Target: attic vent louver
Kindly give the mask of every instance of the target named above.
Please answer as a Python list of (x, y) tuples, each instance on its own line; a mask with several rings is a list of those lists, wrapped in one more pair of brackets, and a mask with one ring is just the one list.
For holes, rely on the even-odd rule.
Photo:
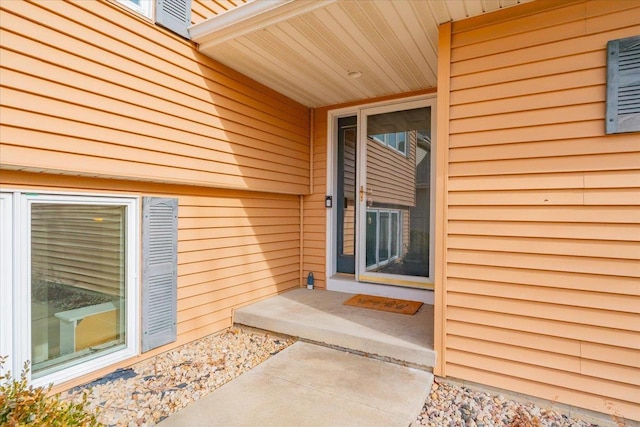
[(607, 47), (607, 89), (606, 112), (606, 134), (640, 131), (640, 35), (627, 38), (609, 41)]
[(188, 27), (191, 25), (191, 0), (156, 0), (156, 24), (160, 25), (168, 29), (185, 38), (189, 39)]

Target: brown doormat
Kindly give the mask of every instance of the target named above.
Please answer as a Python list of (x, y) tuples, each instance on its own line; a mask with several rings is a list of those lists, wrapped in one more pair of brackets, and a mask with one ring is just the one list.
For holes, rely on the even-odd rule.
[(415, 314), (423, 304), (422, 302), (413, 301), (375, 296), (361, 294), (357, 294), (344, 302), (343, 304), (363, 308), (374, 309), (384, 311), (411, 315)]

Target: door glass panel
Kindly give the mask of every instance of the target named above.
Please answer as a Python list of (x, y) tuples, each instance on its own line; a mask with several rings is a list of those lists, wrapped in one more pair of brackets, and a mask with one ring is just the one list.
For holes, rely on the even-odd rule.
[[(367, 254), (366, 261), (366, 271), (377, 273), (429, 277), (430, 179), (431, 149), (430, 108), (426, 107), (372, 115), (367, 116), (366, 143), (366, 188), (367, 224), (365, 228)], [(379, 216), (379, 224), (373, 226), (376, 216)]]
[(34, 379), (59, 369), (60, 365), (103, 354), (123, 347), (125, 343), (126, 317), (125, 252), (126, 206), (49, 203), (33, 203), (31, 207), (31, 341), (33, 372)]
[(338, 120), (338, 186), (336, 206), (337, 210), (337, 272), (353, 274), (355, 270), (355, 256), (356, 204), (356, 137), (357, 133), (356, 122), (356, 117), (350, 117)]
[(366, 218), (366, 263), (367, 267), (372, 266), (377, 266), (377, 258), (378, 236), (378, 223), (377, 219), (378, 217), (376, 211), (367, 211)]
[(379, 241), (378, 250), (378, 264), (382, 264), (388, 262), (389, 258), (390, 230), (390, 225), (389, 212), (380, 212), (379, 218), (380, 224), (378, 240)]
[(390, 256), (393, 260), (398, 257), (399, 241), (398, 236), (399, 238), (399, 216), (398, 212), (391, 212), (390, 235)]

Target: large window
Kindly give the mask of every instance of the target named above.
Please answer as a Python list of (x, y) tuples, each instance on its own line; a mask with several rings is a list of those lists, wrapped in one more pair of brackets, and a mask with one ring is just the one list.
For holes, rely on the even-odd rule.
[[(31, 361), (32, 378), (36, 384), (67, 380), (137, 353), (137, 305), (137, 223), (138, 207), (136, 198), (118, 198), (15, 193), (3, 195), (6, 199), (13, 198), (15, 216), (11, 219), (15, 231), (13, 242), (21, 250), (13, 251), (17, 268), (13, 277), (2, 277), (2, 293), (12, 293), (16, 315), (12, 325), (1, 324), (2, 334), (14, 334), (14, 368), (27, 360)], [(29, 331), (25, 336), (19, 336), (18, 331)]]

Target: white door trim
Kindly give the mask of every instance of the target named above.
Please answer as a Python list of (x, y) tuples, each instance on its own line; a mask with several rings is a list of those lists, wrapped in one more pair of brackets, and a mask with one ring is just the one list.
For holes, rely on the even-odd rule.
[[(326, 285), (328, 290), (350, 293), (360, 293), (421, 301), (430, 304), (434, 302), (433, 291), (428, 289), (404, 287), (359, 282), (355, 279), (359, 273), (359, 263), (356, 259), (356, 277), (336, 273), (337, 269), (336, 252), (335, 248), (336, 242), (337, 208), (326, 209), (326, 249), (325, 254), (326, 258)], [(357, 116), (358, 125), (356, 138), (359, 142), (361, 138), (362, 110), (373, 111), (378, 109), (389, 110), (402, 109), (406, 106), (410, 109), (413, 105), (428, 106), (432, 107), (432, 121), (433, 131), (431, 135), (435, 135), (435, 122), (436, 94), (430, 94), (401, 99), (353, 106), (327, 111), (327, 161), (326, 194), (336, 198), (337, 188), (337, 131), (338, 119), (351, 116)], [(435, 206), (435, 192), (431, 192), (431, 204), (432, 216)], [(435, 265), (435, 257), (431, 257), (430, 264), (430, 271), (433, 271)], [(433, 238), (431, 238), (430, 247), (430, 253), (434, 254), (434, 247)], [(435, 167), (431, 167), (432, 181), (435, 177)], [(359, 245), (359, 231), (357, 226), (356, 233), (356, 240)]]

